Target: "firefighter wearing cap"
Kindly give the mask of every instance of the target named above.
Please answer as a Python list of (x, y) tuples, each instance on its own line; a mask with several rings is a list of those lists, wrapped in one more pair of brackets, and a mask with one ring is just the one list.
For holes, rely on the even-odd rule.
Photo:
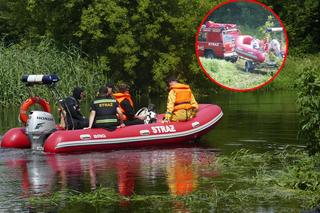
[(73, 92), (72, 96), (67, 97), (64, 101), (61, 102), (65, 116), (66, 128), (69, 129), (81, 129), (88, 126), (88, 119), (85, 118), (82, 114), (80, 110), (80, 104), (81, 100), (83, 100), (85, 96), (84, 89), (80, 87), (75, 87), (73, 91)]
[(178, 81), (173, 77), (172, 77), (168, 79), (168, 82), (170, 89), (167, 102), (167, 110), (164, 118), (164, 122), (175, 121), (173, 122), (182, 121), (186, 121), (194, 117), (195, 117), (196, 113), (198, 109), (198, 104), (195, 99), (189, 86), (185, 84), (178, 83)]

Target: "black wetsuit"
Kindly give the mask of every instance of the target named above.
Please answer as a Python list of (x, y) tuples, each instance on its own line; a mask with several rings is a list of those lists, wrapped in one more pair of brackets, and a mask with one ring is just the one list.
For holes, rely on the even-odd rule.
[(88, 119), (87, 119), (81, 114), (80, 109), (80, 104), (78, 100), (72, 96), (68, 97), (64, 100), (63, 107), (66, 113), (66, 118), (67, 126), (66, 124), (67, 129), (81, 129), (87, 127), (88, 127), (89, 124)]

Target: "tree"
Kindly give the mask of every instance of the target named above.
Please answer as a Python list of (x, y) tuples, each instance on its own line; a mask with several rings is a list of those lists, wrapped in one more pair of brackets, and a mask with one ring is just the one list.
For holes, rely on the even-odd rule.
[(133, 2), (122, 0), (118, 1), (96, 0), (83, 11), (80, 28), (78, 35), (80, 38), (83, 46), (91, 55), (95, 53), (104, 59), (106, 66), (110, 66), (111, 70), (108, 75), (115, 79), (123, 79), (132, 83), (145, 90), (153, 90), (158, 91), (165, 88), (165, 79), (170, 75), (176, 75), (184, 80), (193, 81), (195, 76), (204, 76), (199, 67), (194, 66), (196, 59), (194, 50), (195, 36), (197, 28), (206, 12), (210, 10), (213, 4), (206, 0), (198, 1), (179, 0), (175, 1), (166, 0), (159, 2), (144, 0)]

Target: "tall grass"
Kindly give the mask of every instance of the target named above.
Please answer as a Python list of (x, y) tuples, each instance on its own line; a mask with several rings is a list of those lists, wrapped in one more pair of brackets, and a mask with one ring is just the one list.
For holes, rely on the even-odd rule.
[(207, 73), (215, 80), (221, 84), (228, 87), (235, 89), (248, 89), (256, 87), (262, 84), (270, 79), (272, 73), (263, 73), (265, 74), (257, 73), (245, 72), (243, 66), (244, 68), (244, 60), (240, 61), (240, 59), (237, 63), (233, 63), (223, 60), (217, 59), (213, 59), (200, 58), (202, 64)]
[[(0, 91), (1, 89), (0, 102), (0, 106), (8, 106), (14, 104), (18, 104), (29, 96), (27, 89), (20, 79), (25, 74), (58, 74), (61, 80), (57, 85), (58, 89), (63, 96), (69, 95), (75, 86), (83, 86), (86, 90), (89, 97), (94, 95), (97, 88), (101, 85), (105, 83), (107, 79), (104, 76), (104, 72), (108, 71), (108, 67), (104, 67), (103, 65), (91, 60), (84, 58), (80, 50), (74, 47), (68, 47), (63, 51), (59, 50), (52, 42), (47, 40), (35, 45), (30, 45), (16, 44), (9, 46), (4, 46), (4, 44), (0, 43)], [(52, 95), (49, 90), (40, 87), (32, 88), (38, 96), (39, 95), (48, 100), (52, 100)]]

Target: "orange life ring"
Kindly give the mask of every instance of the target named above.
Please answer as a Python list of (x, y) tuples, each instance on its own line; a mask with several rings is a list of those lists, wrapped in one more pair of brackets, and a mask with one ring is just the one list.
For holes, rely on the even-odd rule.
[(49, 103), (45, 100), (39, 97), (31, 97), (25, 101), (21, 106), (20, 108), (20, 112), (19, 116), (21, 121), (25, 124), (27, 123), (28, 117), (27, 113), (29, 109), (32, 105), (36, 104), (36, 103), (40, 105), (45, 112), (51, 112)]

